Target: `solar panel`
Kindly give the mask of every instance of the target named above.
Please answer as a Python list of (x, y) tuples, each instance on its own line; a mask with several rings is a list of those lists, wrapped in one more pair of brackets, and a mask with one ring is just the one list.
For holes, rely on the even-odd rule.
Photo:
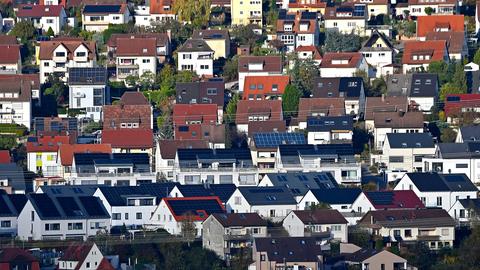
[(197, 200), (193, 199), (191, 200), (171, 200), (168, 202), (172, 209), (175, 215), (180, 216), (184, 215), (190, 212), (195, 215), (199, 215), (200, 211), (205, 211), (209, 215), (215, 213), (224, 213), (222, 206), (218, 202), (218, 201), (214, 199), (206, 200)]
[(394, 192), (369, 192), (367, 193), (369, 198), (374, 204), (381, 205), (389, 205), (393, 203)]
[(108, 215), (103, 206), (97, 197), (89, 196), (82, 196), (78, 198), (81, 203), (87, 212), (89, 216), (99, 216)]
[(250, 189), (249, 192), (252, 193), (260, 194), (273, 193), (281, 193), (285, 191), (283, 189), (267, 188), (257, 188), (255, 189)]
[(35, 204), (38, 208), (42, 216), (49, 218), (61, 217), (61, 216), (57, 208), (52, 200), (48, 195), (44, 194), (32, 194), (30, 195)]
[(86, 5), (84, 8), (84, 13), (117, 13), (120, 11), (121, 7), (121, 5)]
[(77, 203), (73, 197), (56, 197), (57, 201), (58, 201), (60, 206), (67, 217), (81, 217), (85, 215), (82, 211), (80, 207)]
[(101, 67), (85, 67), (81, 68), (70, 68), (69, 71), (69, 82), (70, 84), (74, 83), (89, 84), (105, 84), (107, 79), (107, 72), (105, 68)]
[(276, 132), (272, 132), (268, 133), (258, 133), (254, 134), (254, 139), (255, 145), (259, 148), (275, 148), (279, 145), (286, 144), (306, 144), (305, 136), (301, 133), (290, 133), (284, 132), (280, 133)]
[(9, 215), (13, 214), (8, 205), (6, 201), (6, 197), (4, 196), (0, 196), (0, 215)]

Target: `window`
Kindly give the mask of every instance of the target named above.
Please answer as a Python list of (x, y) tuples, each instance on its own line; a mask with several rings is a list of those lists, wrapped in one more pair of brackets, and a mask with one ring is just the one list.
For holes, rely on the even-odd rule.
[(136, 213), (136, 219), (138, 220), (142, 219), (142, 213), (140, 212), (138, 213)]
[(456, 168), (468, 168), (468, 164), (466, 164), (460, 163), (462, 164), (456, 164)]
[(259, 228), (253, 228), (253, 232), (254, 234), (258, 234), (259, 232)]
[(405, 235), (405, 237), (412, 237), (412, 230), (410, 229), (406, 229), (404, 233)]
[(215, 88), (208, 88), (207, 91), (207, 95), (217, 95), (217, 89)]
[(174, 161), (172, 160), (168, 160), (167, 163), (168, 166), (174, 166)]
[(422, 162), (422, 160), (423, 156), (421, 155), (418, 155), (414, 156), (414, 161), (417, 162)]
[(68, 223), (68, 230), (82, 230), (83, 228), (83, 223)]
[(394, 230), (394, 236), (401, 236), (401, 234), (400, 230)]
[(442, 197), (437, 197), (436, 201), (436, 205), (438, 206), (442, 206)]
[(56, 52), (55, 55), (57, 57), (64, 57), (65, 56), (65, 52)]
[(150, 63), (150, 59), (143, 59), (142, 62), (145, 63)]
[(263, 254), (260, 255), (260, 260), (263, 261), (267, 260), (266, 259), (266, 256)]
[(121, 218), (121, 214), (119, 213), (112, 213), (112, 219), (115, 220), (120, 220)]
[(11, 226), (11, 221), (7, 220), (8, 221), (1, 221), (1, 224), (0, 224), (2, 228), (10, 228)]
[(192, 55), (190, 54), (183, 54), (183, 59), (192, 59)]
[(54, 20), (52, 19), (48, 19), (45, 21), (49, 24), (53, 24), (54, 22)]
[(332, 225), (331, 227), (331, 231), (341, 231), (341, 225)]
[(403, 163), (404, 161), (404, 157), (402, 156), (390, 156), (389, 158), (389, 162), (392, 163)]
[(125, 213), (125, 220), (128, 220), (129, 218), (129, 214), (127, 213)]
[(381, 264), (380, 270), (385, 270), (385, 264)]
[(271, 209), (270, 212), (270, 217), (275, 217), (275, 209)]
[(90, 262), (87, 262), (86, 264), (86, 268), (90, 268)]
[(86, 52), (77, 52), (76, 55), (78, 57), (85, 57), (86, 56)]
[(235, 205), (241, 205), (242, 197), (241, 196), (237, 196), (233, 199), (235, 200), (234, 204), (235, 202)]
[(102, 106), (104, 105), (103, 88), (94, 88), (94, 106)]
[(44, 66), (47, 67), (49, 67), (49, 62), (44, 62)]
[(60, 223), (52, 223), (48, 224), (45, 224), (45, 231), (56, 231), (60, 230)]

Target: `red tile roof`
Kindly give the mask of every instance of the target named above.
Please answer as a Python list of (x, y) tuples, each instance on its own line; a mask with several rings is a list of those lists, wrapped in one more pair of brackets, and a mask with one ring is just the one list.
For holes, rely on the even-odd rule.
[(107, 144), (65, 144), (60, 146), (58, 150), (61, 162), (61, 165), (66, 166), (72, 166), (73, 156), (76, 153), (112, 153), (111, 145)]
[[(285, 32), (284, 29), (284, 25), (287, 24), (293, 24), (292, 30), (288, 32), (290, 32), (302, 34), (308, 33), (310, 34), (314, 34), (317, 26), (318, 28), (317, 22), (317, 18), (311, 18), (305, 19), (307, 18), (302, 17), (302, 11), (298, 11), (300, 12), (292, 13), (287, 13), (288, 17), (290, 15), (294, 16), (295, 20), (285, 19), (278, 19), (276, 25), (277, 33), (281, 33)], [(302, 24), (307, 24), (307, 29), (305, 30), (300, 30), (300, 25)]]
[(163, 159), (174, 159), (176, 155), (177, 149), (204, 149), (208, 148), (208, 143), (204, 140), (160, 140), (159, 143), (159, 147), (161, 155)]
[(96, 270), (115, 270), (115, 269), (111, 264), (106, 258), (103, 258), (100, 263)]
[[(420, 199), (415, 193), (414, 191), (410, 190), (396, 190), (392, 191), (384, 191), (364, 192), (369, 201), (371, 202), (375, 209), (379, 210), (388, 209), (408, 209), (425, 208), (425, 206)], [(376, 201), (377, 196), (387, 196), (392, 195), (392, 199), (391, 199), (390, 203), (386, 204)]]
[(313, 53), (313, 55), (312, 59), (315, 60), (322, 60), (322, 57), (319, 50), (316, 46), (311, 45), (309, 46), (299, 46), (294, 50), (297, 52), (309, 52)]
[(21, 5), (23, 6), (19, 6), (17, 13), (16, 11), (16, 16), (19, 17), (26, 17), (30, 18), (31, 17), (35, 18), (46, 17), (56, 17), (60, 16), (61, 13), (63, 9), (64, 8), (60, 5)]
[[(127, 124), (138, 124), (138, 128), (143, 129), (150, 129), (152, 122), (152, 107), (141, 92), (125, 92), (122, 96), (119, 103), (115, 105), (105, 105), (103, 109), (104, 117), (104, 129), (118, 129), (122, 128), (122, 123)], [(132, 128), (127, 126), (126, 128)]]
[(74, 56), (74, 52), (78, 47), (82, 45), (86, 47), (88, 51), (88, 60), (92, 60), (96, 58), (96, 43), (93, 41), (84, 41), (80, 39), (76, 38), (59, 38), (49, 41), (44, 41), (40, 42), (40, 46), (39, 57), (40, 60), (50, 60), (53, 58), (53, 54), (55, 50), (58, 46), (64, 46), (67, 50), (68, 56), (67, 54), (68, 59), (72, 60)]
[(237, 105), (236, 118), (236, 124), (249, 124), (249, 116), (267, 116), (269, 121), (272, 120), (277, 121), (283, 119), (282, 106), (281, 100), (240, 100)]
[(173, 123), (176, 125), (184, 125), (188, 122), (193, 121), (199, 121), (202, 123), (216, 124), (217, 120), (218, 106), (215, 104), (175, 104), (173, 108)]
[(359, 66), (363, 57), (361, 53), (357, 52), (330, 52), (325, 54), (323, 57), (321, 65), (320, 63), (320, 68), (354, 68)]
[(256, 133), (259, 132), (286, 132), (287, 129), (285, 120), (274, 120), (276, 121), (270, 120), (272, 121), (253, 122), (249, 122), (248, 125), (248, 136), (251, 137)]
[(58, 260), (65, 261), (73, 261), (78, 262), (74, 270), (78, 270), (80, 268), (84, 261), (87, 257), (93, 246), (93, 245), (94, 244), (85, 242), (86, 243), (73, 243), (64, 251), (64, 255)]
[(176, 125), (174, 132), (174, 138), (177, 140), (204, 140), (213, 143), (225, 143), (225, 125), (213, 124), (191, 124), (189, 125)]
[(0, 45), (0, 64), (17, 64), (20, 59), (20, 45)]
[(383, 112), (395, 112), (402, 111), (406, 112), (408, 108), (408, 100), (406, 96), (392, 96), (388, 97), (367, 97), (366, 100), (365, 113), (365, 117), (364, 115), (365, 120), (373, 120), (375, 114)]
[(341, 116), (345, 115), (345, 102), (344, 98), (301, 98), (299, 103), (298, 120), (300, 122), (306, 122), (308, 116), (320, 115), (329, 116)]
[(4, 164), (11, 163), (11, 158), (9, 150), (0, 150), (0, 164)]
[(444, 108), (446, 117), (447, 116), (452, 116), (460, 114), (462, 111), (462, 109), (476, 108), (480, 108), (480, 94), (449, 94), (451, 95), (447, 95), (445, 102), (445, 106)]
[(191, 211), (192, 217), (191, 215), (193, 221), (202, 221), (206, 220), (209, 216), (207, 209), (202, 209), (202, 204), (197, 204), (194, 202), (203, 201), (216, 201), (221, 208), (225, 211), (222, 201), (216, 196), (208, 196), (204, 197), (187, 197), (165, 198), (162, 199), (166, 204), (176, 221), (181, 221), (185, 220), (186, 216), (184, 215), (179, 215), (175, 214), (175, 210), (170, 203), (172, 201), (191, 201)]
[(27, 152), (57, 152), (60, 145), (65, 144), (69, 144), (70, 142), (70, 137), (68, 136), (33, 136), (28, 138), (28, 140), (26, 144)]
[[(283, 75), (275, 75), (271, 76), (246, 76), (244, 86), (242, 97), (243, 95), (243, 99), (247, 99), (251, 98), (256, 99), (259, 97), (263, 99), (268, 96), (281, 96), (289, 82), (289, 76)], [(273, 86), (276, 86), (276, 91), (273, 91)]]
[[(272, 72), (281, 73), (283, 68), (281, 56), (240, 56), (238, 63), (238, 72)], [(260, 70), (249, 70), (249, 64), (262, 64), (263, 68)]]
[[(30, 262), (34, 262), (38, 263), (38, 259), (27, 251), (19, 248), (12, 248), (6, 247), (1, 249), (0, 252), (0, 263), (7, 263), (15, 262), (18, 263), (20, 262), (25, 263)], [(10, 269), (8, 265), (8, 264), (7, 265), (5, 269)], [(2, 264), (2, 269), (4, 269), (3, 266)], [(29, 264), (27, 268), (30, 267)], [(14, 268), (13, 265), (12, 268)]]
[[(430, 40), (428, 41), (409, 41), (405, 42), (404, 46), (404, 50), (402, 58), (402, 64), (428, 64), (434, 61), (440, 61), (444, 60), (444, 56), (446, 51), (446, 40)], [(416, 60), (414, 60), (414, 56), (418, 56)], [(424, 59), (420, 60), (420, 55)], [(424, 58), (428, 55), (428, 59)]]
[(442, 27), (442, 29), (447, 28), (451, 31), (456, 32), (464, 32), (464, 15), (436, 15), (432, 16), (417, 16), (417, 37), (422, 37), (426, 36), (428, 32), (438, 32), (437, 29)]
[(112, 148), (140, 149), (148, 149), (153, 147), (153, 131), (150, 129), (118, 129), (114, 130), (102, 130), (102, 144), (110, 144)]
[(18, 44), (18, 41), (16, 37), (11, 35), (0, 35), (0, 44), (3, 45), (14, 45)]
[(133, 38), (135, 39), (127, 38), (117, 38), (117, 46), (116, 55), (119, 56), (156, 56), (157, 54), (156, 50), (157, 46), (157, 42), (156, 38)]
[(150, 104), (143, 93), (141, 92), (124, 92), (122, 96), (121, 95), (120, 103), (126, 105), (150, 105)]
[(297, 9), (304, 8), (302, 9), (315, 8), (325, 8), (327, 5), (327, 1), (319, 0), (305, 1), (301, 0), (297, 0), (294, 2), (290, 1), (288, 5), (289, 8), (293, 8)]

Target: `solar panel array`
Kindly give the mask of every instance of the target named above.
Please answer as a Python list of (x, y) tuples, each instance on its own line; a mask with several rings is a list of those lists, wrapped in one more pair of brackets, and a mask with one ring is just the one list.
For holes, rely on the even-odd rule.
[(353, 16), (356, 16), (361, 17), (365, 16), (365, 5), (355, 5), (354, 7)]
[(13, 214), (6, 201), (6, 200), (5, 196), (0, 196), (0, 215), (11, 215)]
[(76, 202), (74, 197), (56, 197), (57, 201), (58, 201), (60, 206), (67, 217), (81, 217), (85, 215), (82, 211), (80, 207)]
[(272, 132), (268, 133), (254, 133), (254, 139), (255, 145), (259, 148), (275, 148), (279, 145), (286, 144), (306, 144), (306, 140), (304, 134), (300, 133), (288, 133), (284, 132), (280, 133), (276, 132)]
[(392, 192), (384, 191), (386, 192), (368, 192), (367, 194), (369, 198), (374, 204), (379, 205), (391, 205), (393, 202), (394, 197), (394, 193)]
[(117, 13), (120, 11), (121, 7), (121, 5), (86, 5), (84, 8), (84, 13)]
[(105, 84), (107, 79), (107, 72), (105, 68), (99, 67), (87, 67), (83, 68), (70, 68), (69, 71), (69, 83), (92, 84)]
[(54, 218), (61, 217), (61, 215), (57, 209), (52, 199), (45, 194), (30, 194), (31, 198), (39, 209), (41, 213), (44, 217), (50, 218)]
[(218, 202), (218, 201), (214, 199), (202, 200), (193, 199), (191, 200), (169, 200), (168, 202), (172, 209), (175, 215), (180, 216), (184, 215), (188, 213), (192, 213), (194, 215), (199, 215), (200, 210), (204, 211), (209, 215), (213, 213), (224, 213), (222, 206)]
[(108, 215), (103, 206), (97, 197), (89, 196), (82, 196), (78, 198), (82, 204), (87, 212), (89, 216), (101, 216)]

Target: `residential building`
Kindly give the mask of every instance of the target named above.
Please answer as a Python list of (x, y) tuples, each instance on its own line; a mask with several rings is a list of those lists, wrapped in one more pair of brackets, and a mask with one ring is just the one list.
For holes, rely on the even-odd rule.
[(423, 113), (418, 111), (408, 112), (401, 112), (379, 112), (375, 114), (374, 119), (373, 133), (374, 137), (374, 147), (377, 149), (382, 149), (387, 135), (389, 133), (423, 133), (424, 131)]
[(251, 122), (278, 121), (283, 119), (282, 103), (281, 100), (238, 100), (235, 122), (237, 126), (237, 131), (241, 132), (248, 133), (248, 124)]
[(366, 5), (366, 9), (368, 13), (369, 18), (374, 17), (372, 16), (386, 15), (390, 15), (390, 2), (386, 0), (364, 1), (366, 0), (355, 0), (354, 3), (360, 4), (364, 4)]
[(281, 186), (283, 187), (238, 187), (227, 202), (227, 212), (236, 213), (258, 213), (263, 218), (272, 220), (274, 222), (278, 222), (287, 216), (289, 212), (297, 209), (297, 203), (293, 195), (287, 187)]
[(19, 214), (22, 210), (26, 203), (27, 199), (24, 194), (0, 194), (0, 208), (1, 212), (0, 217), (0, 233), (5, 236), (9, 236), (14, 237), (17, 235), (18, 227), (18, 221), (17, 219)]
[(7, 247), (2, 249), (0, 256), (0, 264), (7, 269), (19, 269), (23, 267), (34, 270), (39, 270), (40, 266), (38, 258), (34, 256), (28, 251), (21, 248), (13, 247)]
[(366, 28), (368, 17), (368, 12), (365, 4), (355, 4), (347, 3), (342, 5), (338, 6), (327, 7), (324, 14), (325, 26), (325, 30), (337, 31), (348, 34), (353, 33), (361, 36), (365, 36), (366, 32)]
[(307, 144), (303, 145), (279, 145), (276, 156), (276, 160), (275, 169), (281, 172), (297, 171), (310, 172), (331, 172), (338, 184), (359, 184), (361, 177), (361, 170), (360, 165), (355, 160), (353, 153), (353, 149), (352, 145), (346, 144), (328, 144), (310, 145)]
[(214, 149), (224, 149), (226, 140), (225, 136), (226, 134), (226, 124), (192, 124), (185, 126), (178, 126), (175, 130), (174, 136), (176, 140), (202, 140), (207, 142), (209, 148)]
[(328, 52), (324, 54), (321, 64), (319, 68), (320, 70), (320, 75), (323, 77), (353, 77), (357, 74), (359, 70), (365, 72), (369, 75), (369, 68), (365, 58), (363, 54), (359, 52)]
[(364, 43), (360, 51), (368, 64), (374, 67), (373, 71), (376, 77), (387, 76), (385, 75), (393, 74), (393, 70), (392, 66), (393, 62), (393, 58), (396, 52), (395, 49), (386, 35), (379, 31), (375, 29), (370, 36)]
[(478, 94), (449, 94), (446, 96), (444, 108), (445, 114), (448, 122), (454, 122), (452, 123), (458, 122), (459, 118), (461, 118), (463, 114), (470, 113), (476, 113), (480, 112), (480, 93)]
[(161, 0), (157, 1), (149, 1), (149, 6), (138, 6), (135, 10), (135, 23), (138, 24), (149, 26), (158, 22), (164, 22), (169, 20), (176, 19), (176, 15), (172, 8), (173, 1), (167, 0)]
[(107, 144), (63, 144), (58, 147), (57, 157), (57, 161), (58, 171), (59, 171), (58, 176), (68, 179), (71, 175), (72, 170), (73, 158), (74, 154), (79, 153), (98, 153), (111, 154), (112, 150), (111, 145)]
[(44, 135), (42, 136), (57, 135), (67, 135), (75, 137), (78, 133), (78, 120), (73, 117), (60, 118), (62, 117), (35, 117), (33, 120), (33, 126), (32, 130), (34, 131), (34, 135), (39, 136)]
[(177, 51), (178, 54), (177, 59), (178, 70), (180, 71), (187, 70), (195, 72), (198, 76), (213, 77), (213, 63), (214, 55), (215, 51), (211, 49), (207, 42), (203, 39), (188, 39)]
[(252, 246), (255, 237), (267, 237), (267, 222), (256, 213), (232, 213), (220, 214), (214, 213), (205, 220), (202, 225), (202, 238), (203, 248), (211, 250), (217, 254), (220, 258), (227, 259), (233, 257), (243, 248)]
[(67, 21), (67, 15), (63, 7), (59, 5), (20, 5), (18, 9), (15, 14), (18, 21), (27, 21), (32, 22), (36, 29), (40, 29), (45, 32), (49, 31), (49, 29), (52, 29), (54, 34), (58, 35), (63, 28)]
[(220, 184), (232, 183), (238, 186), (243, 186), (247, 185), (254, 186), (258, 185), (258, 169), (253, 166), (251, 154), (250, 150), (245, 148), (238, 149), (232, 148), (230, 149), (177, 149), (174, 167), (174, 181), (183, 184), (199, 184), (203, 183)]
[(445, 210), (441, 209), (410, 209), (408, 210), (384, 210), (370, 211), (358, 222), (359, 226), (367, 229), (371, 233), (389, 240), (390, 243), (405, 242), (425, 242), (429, 248), (434, 250), (452, 246), (455, 239), (454, 226), (455, 228), (455, 222)]
[(334, 188), (330, 189), (318, 188), (313, 188), (308, 191), (298, 204), (298, 208), (301, 210), (307, 210), (314, 209), (316, 205), (328, 204), (331, 209), (337, 210), (341, 213), (345, 215), (345, 213), (352, 213), (356, 212), (360, 213), (364, 213), (368, 209), (354, 209), (354, 207), (359, 201), (369, 202), (365, 195), (360, 188), (350, 188)]
[(82, 21), (83, 29), (88, 31), (99, 32), (106, 30), (110, 24), (126, 24), (132, 20), (132, 17), (129, 10), (128, 6), (125, 4), (100, 4), (88, 4), (83, 7), (82, 14)]
[(463, 61), (463, 59), (467, 59), (468, 55), (468, 50), (467, 41), (465, 37), (465, 32), (428, 32), (426, 38), (427, 41), (432, 40), (445, 40), (448, 53), (450, 60), (455, 61)]
[(271, 120), (267, 121), (259, 121), (249, 122), (248, 125), (248, 138), (252, 138), (255, 133), (268, 132), (285, 132), (287, 131), (286, 122), (285, 120)]
[(473, 125), (469, 126), (463, 126), (459, 128), (455, 142), (456, 143), (472, 142), (476, 141), (480, 141), (480, 126), (478, 125)]
[(210, 132), (205, 129), (208, 126), (220, 126), (221, 121), (223, 114), (223, 109), (219, 109), (218, 105), (213, 103), (201, 104), (191, 103), (189, 104), (175, 104), (173, 107), (173, 119), (174, 137), (177, 139), (205, 139), (205, 132)]
[[(411, 190), (387, 190), (383, 191), (368, 191), (364, 192), (365, 196), (371, 205), (371, 207), (367, 208), (362, 208), (362, 210), (385, 210), (389, 209), (393, 210), (404, 209), (421, 209), (425, 208), (425, 206), (419, 197)], [(363, 201), (358, 203), (364, 203)]]
[(325, 14), (325, 9), (327, 5), (327, 3), (321, 0), (292, 0), (287, 1), (283, 0), (281, 6), (283, 9), (287, 9), (292, 12), (296, 12), (298, 10), (302, 11), (303, 10), (309, 11), (318, 12), (322, 14)]
[(157, 39), (152, 37), (153, 38), (117, 38), (116, 43), (117, 47), (115, 52), (116, 60), (116, 74), (117, 80), (123, 80), (129, 76), (136, 76), (141, 77), (143, 74), (148, 73), (156, 74), (157, 68)]
[(197, 237), (201, 237), (202, 233), (202, 224), (211, 214), (225, 214), (225, 209), (218, 197), (212, 196), (208, 197), (194, 197), (172, 198), (163, 198), (158, 206), (153, 213), (151, 219), (152, 226), (153, 225), (163, 229), (173, 235), (180, 235), (187, 232), (182, 232), (183, 228), (182, 224), (185, 222), (192, 222), (195, 227), (196, 232), (193, 234)]
[(107, 70), (102, 67), (77, 67), (68, 69), (69, 75), (68, 79), (69, 93), (69, 109), (82, 111), (77, 116), (78, 119), (87, 118), (92, 120), (98, 122), (103, 120), (103, 106), (110, 102), (110, 90), (108, 85)]
[(61, 270), (76, 269), (82, 269), (105, 270), (110, 270), (114, 269), (108, 260), (103, 256), (101, 251), (95, 243), (86, 243), (74, 243), (68, 246), (66, 250), (64, 251), (62, 256), (58, 260), (57, 269)]
[(65, 144), (69, 144), (70, 140), (69, 136), (38, 136), (36, 137), (32, 136), (27, 139), (26, 147), (27, 153), (27, 166), (28, 170), (40, 175), (45, 176), (59, 176), (61, 172), (58, 167), (57, 160), (57, 153), (60, 145)]
[(124, 92), (117, 104), (113, 105), (105, 105), (103, 108), (103, 130), (132, 129), (153, 129), (153, 108), (142, 92)]
[(308, 133), (307, 136), (308, 140), (308, 144), (318, 144), (341, 143), (352, 143), (353, 135), (353, 120), (351, 116), (326, 116), (322, 117), (307, 117), (307, 125), (306, 129)]
[(203, 39), (207, 44), (214, 52), (213, 59), (217, 60), (221, 58), (227, 59), (230, 54), (230, 36), (228, 30), (206, 29), (201, 30), (194, 30), (192, 37), (194, 39)]
[(153, 134), (153, 130), (149, 129), (130, 129), (126, 128), (127, 129), (108, 129), (102, 131), (102, 135), (101, 142), (105, 144), (110, 144), (112, 147), (112, 153), (146, 153), (151, 159), (153, 155), (154, 139)]
[(116, 34), (112, 34), (106, 45), (109, 52), (113, 52), (114, 57), (118, 48), (118, 39), (123, 39), (127, 38), (134, 39), (145, 39), (156, 38), (156, 51), (157, 59), (160, 63), (164, 63), (167, 59), (167, 58), (171, 56), (171, 34), (169, 30), (165, 33), (138, 33)]
[(58, 75), (60, 79), (67, 81), (69, 68), (80, 67), (94, 67), (96, 63), (96, 43), (93, 41), (84, 41), (81, 39), (76, 39), (59, 38), (48, 41), (41, 41), (39, 47), (39, 63), (40, 83), (45, 83), (48, 79), (50, 75)]
[(459, 5), (457, 1), (450, 0), (444, 1), (436, 0), (432, 1), (418, 0), (408, 0), (408, 8), (410, 16), (419, 16), (426, 15), (425, 8), (429, 7), (433, 9), (433, 13), (438, 14), (453, 14), (456, 12)]
[(23, 240), (55, 240), (78, 239), (85, 241), (88, 237), (97, 235), (97, 233), (104, 233), (109, 232), (110, 226), (110, 216), (99, 199), (95, 197), (91, 196), (56, 197), (45, 194), (36, 194), (32, 193), (27, 195), (27, 202), (18, 217), (19, 224), (30, 224), (30, 226), (18, 226), (18, 237)]
[(313, 117), (340, 116), (345, 116), (345, 98), (341, 97), (336, 98), (332, 97), (333, 98), (300, 98), (299, 104), (298, 115), (298, 128), (302, 130), (307, 129), (307, 124), (308, 118)]
[(198, 82), (194, 82), (176, 83), (176, 104), (216, 104), (218, 107), (218, 111), (217, 113), (220, 117), (221, 120), (223, 115), (223, 110), (225, 99), (225, 83), (222, 78), (212, 78), (207, 80)]
[(304, 11), (290, 12), (282, 8), (279, 12), (278, 18), (276, 22), (276, 39), (285, 45), (287, 52), (293, 52), (298, 46), (318, 46), (319, 44), (320, 32), (317, 13), (315, 12)]
[(407, 72), (418, 71), (423, 71), (428, 70), (429, 63), (436, 61), (449, 61), (449, 56), (445, 40), (430, 40), (426, 41), (406, 41), (404, 44), (404, 51), (402, 57), (403, 73), (406, 74)]
[(39, 75), (38, 73), (36, 74), (0, 74), (0, 83), (2, 83), (4, 79), (8, 81), (12, 80), (21, 81), (29, 81), (31, 90), (32, 105), (37, 107), (41, 106), (41, 102), (42, 96), (40, 92), (40, 87), (41, 87), (39, 79)]
[(253, 100), (276, 99), (281, 99), (286, 87), (290, 81), (290, 77), (285, 75), (273, 75), (271, 76), (246, 76), (245, 79), (244, 87), (242, 96), (244, 100)]
[(20, 49), (20, 45), (14, 44), (0, 44), (0, 74), (21, 74), (22, 70), (22, 63)]
[(23, 167), (15, 163), (2, 163), (0, 166), (0, 189), (10, 194), (26, 194), (33, 191), (33, 178), (36, 176), (31, 172), (25, 171)]
[[(322, 56), (317, 46), (309, 45), (311, 46), (307, 46), (299, 45), (294, 51), (296, 54), (299, 60), (311, 60), (318, 66), (320, 65), (322, 60)], [(294, 66), (294, 62), (290, 60), (289, 64), (289, 68), (292, 69)]]
[(449, 211), (450, 216), (460, 225), (466, 225), (475, 224), (479, 220), (480, 198), (474, 199), (460, 199), (455, 202)]
[(224, 207), (229, 198), (230, 198), (237, 188), (235, 184), (208, 184), (210, 183), (201, 184), (183, 185), (176, 183), (169, 193), (168, 197), (178, 198), (189, 197), (202, 197), (215, 196), (219, 198)]
[(465, 174), (442, 174), (431, 172), (425, 173), (407, 173), (399, 180), (394, 189), (395, 190), (413, 190), (422, 201), (426, 207), (437, 207), (449, 211), (455, 202), (460, 199), (473, 199), (477, 198), (478, 189)]
[(387, 96), (383, 95), (380, 97), (367, 97), (366, 99), (364, 121), (365, 119), (365, 127), (367, 131), (372, 132), (374, 128), (374, 120), (375, 116), (379, 113), (390, 112), (406, 112), (408, 109), (408, 101), (407, 97), (403, 96)]
[(314, 236), (318, 233), (331, 233), (331, 239), (341, 242), (348, 242), (348, 227), (347, 229), (348, 222), (338, 210), (330, 209), (315, 209), (313, 210), (299, 210), (291, 211), (285, 218), (282, 223), (283, 228), (286, 230), (291, 237), (297, 237)]
[(31, 81), (26, 79), (13, 77), (5, 78), (0, 78), (0, 123), (7, 124), (11, 124), (13, 123), (25, 126), (29, 130), (31, 129), (32, 115), (32, 85)]
[(283, 65), (281, 56), (259, 56), (241, 55), (238, 60), (238, 75), (239, 91), (243, 91), (245, 88), (245, 78), (248, 76), (264, 76), (279, 75), (283, 75)]
[(349, 252), (343, 251), (341, 246), (340, 250), (341, 253), (344, 257), (344, 263), (349, 266), (352, 267), (358, 266), (361, 269), (386, 269), (390, 270), (401, 269), (408, 269), (407, 260), (393, 253), (386, 250), (380, 250), (369, 248), (361, 248), (352, 244), (347, 244), (354, 246), (354, 249)]
[(363, 117), (365, 108), (365, 94), (363, 78), (359, 77), (346, 77), (334, 78), (317, 77), (312, 90), (311, 88), (311, 94), (313, 98), (344, 98), (345, 104), (345, 113), (347, 114), (354, 115), (356, 119)]
[(387, 96), (407, 96), (408, 104), (425, 113), (430, 113), (433, 106), (436, 106), (439, 89), (438, 77), (436, 74), (426, 73), (415, 73), (411, 74), (395, 74), (387, 76)]
[(262, 9), (262, 1), (257, 0), (247, 1), (239, 1), (231, 0), (231, 15), (232, 25), (243, 25), (256, 24), (261, 28), (263, 24), (262, 17), (263, 16)]

